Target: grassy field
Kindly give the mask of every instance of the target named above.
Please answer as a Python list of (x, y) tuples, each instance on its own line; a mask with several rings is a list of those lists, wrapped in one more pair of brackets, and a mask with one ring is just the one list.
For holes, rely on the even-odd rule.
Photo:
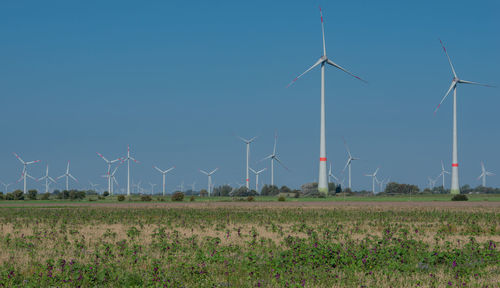
[[(260, 202), (222, 202), (162, 203), (155, 201), (147, 203), (124, 201), (119, 204), (111, 200), (101, 203), (82, 201), (1, 201), (0, 210), (0, 286), (45, 287), (49, 286), (68, 287), (303, 287), (497, 287), (500, 282), (500, 251), (498, 245), (500, 238), (500, 204), (494, 196), (483, 202), (451, 202), (448, 198), (427, 198), (427, 202), (408, 202), (401, 197), (397, 203), (392, 196), (389, 202), (365, 202), (348, 196), (349, 202), (313, 202), (298, 198), (296, 202), (279, 202), (265, 198)], [(64, 205), (79, 204), (72, 208)]]

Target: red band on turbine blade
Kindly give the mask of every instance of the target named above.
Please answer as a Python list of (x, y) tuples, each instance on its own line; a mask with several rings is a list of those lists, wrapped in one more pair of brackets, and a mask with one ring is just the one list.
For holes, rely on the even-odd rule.
[(458, 163), (454, 163), (453, 162), (452, 167), (458, 167)]
[(324, 162), (322, 161), (326, 162), (327, 160), (327, 158), (325, 157), (320, 157), (320, 162)]

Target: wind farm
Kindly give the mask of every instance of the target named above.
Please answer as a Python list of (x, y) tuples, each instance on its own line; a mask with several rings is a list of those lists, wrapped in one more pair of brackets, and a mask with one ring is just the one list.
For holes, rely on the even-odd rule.
[(213, 3), (209, 2), (99, 3), (1, 3), (0, 15), (3, 20), (0, 73), (1, 139), (0, 150), (0, 286), (7, 287), (473, 287), (494, 287), (499, 284), (500, 240), (500, 164), (498, 122), (500, 43), (498, 36), (500, 2), (482, 1), (476, 3), (450, 2), (389, 3), (322, 2), (320, 7), (307, 2), (257, 2)]

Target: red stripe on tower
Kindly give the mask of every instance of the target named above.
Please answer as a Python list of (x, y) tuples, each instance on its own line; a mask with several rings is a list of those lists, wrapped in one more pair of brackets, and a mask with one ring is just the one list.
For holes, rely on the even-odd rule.
[(452, 167), (458, 167), (458, 163), (454, 163), (453, 162)]
[(322, 161), (326, 162), (327, 160), (327, 158), (325, 157), (320, 157), (320, 162), (324, 162)]
[(246, 179), (247, 183), (249, 180), (250, 179)]

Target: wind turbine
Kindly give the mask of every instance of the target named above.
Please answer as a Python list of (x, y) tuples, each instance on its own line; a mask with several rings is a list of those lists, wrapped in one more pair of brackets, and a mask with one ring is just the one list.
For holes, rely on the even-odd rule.
[(211, 178), (214, 173), (219, 169), (217, 168), (211, 171), (212, 172), (207, 172), (203, 170), (198, 170), (202, 173), (208, 176), (208, 196), (212, 195), (211, 194), (212, 182), (212, 178)]
[(46, 169), (46, 174), (42, 177), (38, 179), (38, 181), (43, 180), (45, 180), (45, 193), (49, 193), (49, 189), (50, 181), (54, 183), (56, 183), (56, 182), (53, 178), (49, 176), (49, 167), (47, 164)]
[(140, 181), (136, 184), (133, 184), (133, 187), (134, 185), (137, 189), (137, 192), (140, 194), (142, 194), (142, 188), (140, 187), (142, 180)]
[(365, 174), (365, 176), (372, 177), (372, 193), (375, 194), (375, 184), (376, 176), (379, 170), (379, 168), (377, 168), (373, 174)]
[(266, 159), (271, 159), (271, 186), (274, 186), (274, 161), (276, 161), (283, 167), (287, 170), (289, 170), (279, 159), (276, 152), (277, 135), (275, 132), (275, 139), (274, 144), (273, 153), (262, 159), (261, 161), (268, 160)]
[(458, 165), (458, 161), (457, 120), (457, 96), (456, 92), (457, 84), (469, 84), (489, 87), (493, 87), (492, 86), (475, 82), (463, 80), (458, 78), (451, 60), (442, 41), (440, 40), (443, 49), (448, 59), (453, 75), (452, 82), (448, 90), (435, 110), (435, 114), (440, 106), (453, 89), (453, 139), (452, 162), (452, 174), (451, 187), (450, 194), (460, 194), (459, 182)]
[(0, 183), (4, 186), (5, 192), (7, 195), (8, 191), (8, 187), (13, 184), (11, 183), (9, 183), (7, 184), (3, 182)]
[(432, 191), (433, 190), (435, 186), (435, 184), (437, 180), (438, 179), (433, 179), (430, 177), (428, 177), (429, 187)]
[(321, 64), (321, 104), (320, 117), (321, 121), (320, 130), (320, 148), (319, 171), (319, 177), (318, 190), (323, 193), (328, 194), (327, 171), (326, 165), (327, 159), (326, 155), (325, 118), (325, 65), (330, 65), (362, 81), (366, 83), (366, 81), (348, 71), (328, 58), (326, 55), (326, 48), (324, 32), (324, 27), (322, 14), (321, 7), (320, 8), (321, 24), (322, 28), (323, 50), (323, 54), (316, 63), (304, 72), (295, 78), (288, 86), (292, 85), (294, 83), (301, 77), (317, 66)]
[(35, 178), (28, 174), (27, 169), (29, 164), (30, 165), (41, 161), (39, 160), (38, 160), (26, 162), (22, 159), (15, 153), (13, 153), (18, 160), (23, 164), (23, 170), (21, 178), (17, 181), (19, 182), (22, 179), (24, 182), (24, 194), (28, 193), (27, 192), (27, 186), (26, 177), (28, 177), (34, 180), (36, 180)]
[(495, 174), (486, 170), (483, 162), (481, 160), (481, 166), (482, 172), (480, 176), (479, 174), (478, 181), (481, 177), (482, 179), (482, 186), (485, 187), (486, 187), (486, 176), (494, 176)]
[(128, 144), (127, 146), (127, 154), (126, 158), (123, 159), (123, 161), (127, 161), (127, 196), (130, 196), (130, 160), (135, 161), (133, 162), (138, 163), (140, 162), (130, 156), (130, 148)]
[(175, 166), (172, 167), (168, 169), (163, 171), (164, 170), (162, 170), (156, 166), (152, 166), (161, 173), (163, 178), (163, 186), (162, 184), (163, 190), (163, 196), (165, 196), (165, 184), (166, 174), (176, 168), (175, 167)]
[(255, 170), (251, 168), (248, 168), (256, 175), (256, 179), (255, 188), (256, 192), (259, 193), (259, 174), (265, 171), (268, 168), (264, 168), (258, 171)]
[(442, 177), (442, 186), (444, 190), (445, 188), (445, 174), (450, 174), (450, 172), (446, 171), (444, 167), (443, 161), (441, 161), (441, 164), (442, 168), (441, 172), (438, 176), (438, 177)]
[(108, 180), (108, 193), (112, 193), (111, 192), (112, 181), (110, 176), (111, 174), (111, 168), (112, 164), (121, 160), (121, 158), (118, 158), (114, 160), (111, 160), (111, 161), (104, 157), (101, 153), (97, 152), (96, 153), (108, 164), (107, 175), (106, 173)]
[(344, 144), (348, 153), (348, 159), (344, 168), (343, 170), (344, 172), (347, 167), (348, 169), (349, 174), (348, 179), (348, 188), (351, 189), (351, 165), (352, 161), (357, 160), (359, 160), (359, 158), (357, 158), (353, 157), (347, 144), (344, 138)]
[(191, 187), (192, 194), (194, 194), (195, 190), (196, 181), (194, 182), (190, 185)]
[(111, 191), (109, 191), (110, 195), (114, 195), (114, 186), (113, 181), (118, 187), (119, 185), (115, 177), (115, 175), (119, 166), (116, 166), (112, 173), (108, 173), (109, 175), (109, 180), (110, 178), (112, 182), (111, 183)]
[(345, 179), (342, 180), (342, 181), (334, 175), (332, 171), (332, 166), (330, 162), (330, 164), (328, 173), (329, 181), (330, 182), (331, 182), (331, 178), (333, 178), (336, 184), (340, 184), (343, 189), (344, 187), (344, 181)]
[(158, 185), (156, 184), (154, 184), (150, 182), (149, 185), (150, 183), (151, 189), (151, 195), (153, 195), (154, 191), (154, 186)]
[(89, 182), (90, 186), (90, 190), (95, 191), (93, 192), (97, 192), (96, 187), (100, 185), (99, 184), (95, 184), (90, 181)]
[(246, 139), (239, 136), (238, 137), (239, 139), (243, 141), (246, 145), (246, 188), (249, 189), (249, 162), (250, 148), (250, 144), (258, 137), (254, 137), (250, 139)]
[(78, 182), (78, 181), (74, 176), (70, 174), (69, 169), (70, 165), (70, 161), (68, 161), (66, 172), (62, 175), (56, 178), (56, 179), (60, 179), (64, 177), (66, 177), (66, 191), (69, 191), (69, 178), (71, 178), (75, 181)]

